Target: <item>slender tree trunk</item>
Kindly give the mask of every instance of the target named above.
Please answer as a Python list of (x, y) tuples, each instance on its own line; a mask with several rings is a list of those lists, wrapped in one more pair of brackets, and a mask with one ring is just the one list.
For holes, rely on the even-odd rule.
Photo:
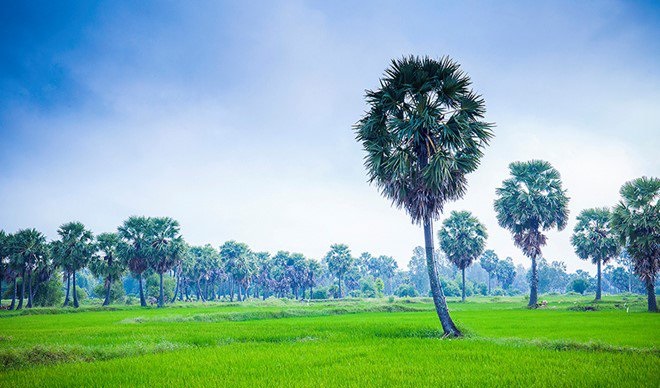
[(433, 233), (433, 227), (431, 217), (424, 219), (424, 233), (428, 274), (429, 276), (430, 285), (437, 314), (443, 328), (444, 336), (449, 337), (460, 337), (461, 333), (452, 320), (450, 316), (442, 286), (439, 281), (434, 254)]
[(648, 310), (650, 312), (656, 312), (658, 311), (656, 299), (655, 292), (654, 282), (651, 280), (647, 280), (646, 285), (647, 290)]
[(538, 278), (536, 260), (536, 256), (531, 256), (532, 263), (531, 268), (532, 273), (530, 285), (530, 295), (528, 307), (533, 308), (537, 308), (538, 298)]
[(147, 305), (145, 297), (143, 288), (142, 273), (139, 273), (138, 277), (139, 287), (140, 303), (141, 307), (146, 307)]
[(231, 279), (229, 280), (230, 296), (230, 302), (233, 302), (234, 298), (234, 283), (233, 279)]
[(69, 305), (70, 301), (70, 274), (67, 270), (66, 274), (67, 280), (66, 289), (66, 293), (65, 300), (63, 306), (65, 307)]
[(602, 275), (601, 274), (601, 260), (597, 260), (597, 287), (595, 300), (600, 302), (601, 298), (601, 294), (602, 290), (601, 288), (602, 286), (601, 279)]
[(32, 308), (32, 270), (29, 270), (28, 273), (28, 297), (27, 308)]
[(631, 293), (632, 293), (632, 280), (633, 276), (632, 265), (632, 260), (630, 264), (629, 263), (628, 273), (629, 271), (628, 282), (628, 292)]
[(239, 282), (238, 287), (238, 300), (239, 302), (243, 301), (242, 296), (241, 284)]
[(79, 302), (77, 297), (76, 284), (76, 272), (74, 269), (73, 274), (73, 304), (75, 308), (78, 308), (79, 306)]
[(164, 300), (163, 281), (163, 274), (161, 271), (159, 274), (159, 300), (158, 307), (163, 307), (164, 305)]
[(338, 279), (338, 291), (339, 297), (341, 300), (342, 296), (341, 281), (341, 276), (339, 276)]
[(107, 280), (107, 284), (106, 291), (105, 299), (102, 305), (104, 306), (108, 306), (110, 302), (110, 300), (112, 281), (111, 276), (108, 276), (106, 280)]
[(14, 311), (15, 307), (17, 292), (17, 276), (15, 276), (13, 280), (13, 287), (12, 300), (9, 309)]
[(25, 286), (26, 282), (25, 278), (26, 270), (25, 265), (22, 270), (21, 280), (22, 280), (21, 286), (21, 290), (20, 294), (19, 301), (17, 308), (18, 310), (22, 309), (23, 305), (24, 298), (25, 292)]
[(173, 296), (173, 298), (170, 302), (170, 303), (174, 303), (175, 302), (177, 298), (181, 280), (181, 276), (179, 275), (180, 276), (176, 277), (176, 284)]
[(465, 270), (463, 267), (462, 272), (462, 302), (465, 302), (466, 298), (465, 281)]
[(491, 272), (488, 272), (488, 294), (491, 295)]

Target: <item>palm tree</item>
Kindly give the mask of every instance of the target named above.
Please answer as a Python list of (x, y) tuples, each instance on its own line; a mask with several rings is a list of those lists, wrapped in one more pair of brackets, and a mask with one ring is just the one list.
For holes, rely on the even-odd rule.
[(21, 309), (25, 295), (26, 283), (28, 287), (28, 301), (26, 307), (31, 308), (33, 296), (32, 283), (32, 275), (34, 270), (39, 266), (41, 261), (45, 260), (45, 256), (47, 252), (46, 239), (44, 235), (35, 229), (24, 229), (19, 231), (13, 236), (14, 254), (18, 256), (22, 265), (22, 282), (21, 293), (17, 309)]
[(234, 284), (237, 285), (238, 295), (238, 300), (241, 301), (245, 299), (250, 277), (255, 267), (253, 255), (249, 248), (246, 244), (237, 242), (232, 240), (224, 243), (220, 248), (220, 256), (225, 263), (226, 263), (227, 271), (232, 277)]
[(583, 210), (577, 218), (577, 223), (574, 228), (574, 232), (571, 238), (571, 243), (574, 247), (576, 254), (583, 260), (591, 259), (592, 262), (597, 265), (597, 287), (595, 300), (601, 300), (601, 281), (602, 277), (601, 270), (601, 266), (606, 263), (612, 258), (617, 256), (620, 251), (620, 246), (610, 226), (610, 212), (608, 208), (594, 208)]
[(1, 304), (3, 294), (2, 289), (2, 282), (6, 279), (11, 281), (11, 270), (9, 265), (10, 261), (10, 257), (12, 253), (12, 244), (11, 235), (6, 233), (4, 230), (0, 230), (0, 306)]
[(118, 248), (118, 252), (121, 259), (138, 281), (139, 285), (140, 302), (142, 307), (147, 306), (143, 288), (143, 273), (149, 268), (148, 261), (148, 255), (149, 243), (148, 239), (150, 225), (150, 221), (147, 217), (139, 216), (130, 216), (118, 229), (118, 234), (120, 238), (120, 242)]
[(486, 250), (480, 258), (480, 264), (483, 269), (488, 273), (488, 294), (492, 293), (491, 292), (491, 282), (492, 276), (498, 265), (499, 259), (497, 255), (494, 250)]
[(115, 233), (102, 233), (97, 236), (97, 246), (98, 252), (96, 256), (89, 266), (91, 271), (96, 275), (105, 279), (105, 298), (102, 305), (107, 306), (110, 302), (112, 284), (120, 279), (125, 270), (124, 263), (120, 260), (118, 256), (119, 236)]
[[(57, 233), (61, 238), (53, 244), (53, 252), (56, 259), (55, 262), (64, 268), (67, 274), (71, 274), (73, 281), (73, 304), (75, 308), (79, 308), (76, 285), (76, 271), (86, 267), (88, 263), (94, 255), (96, 248), (94, 242), (94, 237), (91, 231), (87, 230), (83, 224), (79, 222), (70, 222), (60, 226)], [(69, 302), (65, 299), (65, 305)]]
[(324, 259), (330, 272), (338, 279), (338, 292), (339, 298), (343, 298), (342, 289), (342, 280), (353, 264), (354, 260), (348, 246), (344, 244), (333, 244)]
[(492, 136), (492, 125), (482, 121), (485, 111), (484, 99), (470, 89), (471, 81), (456, 62), (446, 56), (439, 60), (411, 56), (393, 61), (381, 80), (379, 89), (366, 92), (366, 100), (370, 106), (368, 111), (355, 127), (356, 137), (367, 153), (365, 163), (370, 181), (378, 186), (384, 196), (392, 200), (393, 204), (406, 210), (414, 223), (423, 225), (425, 241), (427, 266), (435, 307), (446, 336), (461, 336), (460, 332), (451, 319), (438, 275), (434, 251), (432, 222), (440, 215), (446, 202), (461, 198), (467, 190), (466, 174), (477, 170), (485, 147)]
[(158, 307), (164, 307), (163, 274), (173, 268), (183, 257), (185, 245), (182, 237), (180, 233), (179, 223), (171, 218), (167, 217), (150, 218), (149, 226), (147, 256), (149, 265), (155, 272), (159, 274), (159, 296)]
[(486, 227), (474, 216), (468, 211), (452, 211), (450, 217), (443, 221), (442, 227), (438, 233), (439, 242), (441, 249), (445, 252), (446, 256), (462, 273), (462, 301), (465, 302), (465, 269), (483, 252), (487, 237)]
[(541, 257), (541, 249), (546, 243), (547, 239), (543, 232), (555, 228), (562, 231), (565, 227), (568, 219), (568, 203), (569, 199), (563, 189), (560, 174), (547, 161), (534, 160), (525, 162), (514, 162), (509, 165), (511, 177), (503, 181), (502, 186), (496, 190), (497, 198), (494, 203), (499, 225), (511, 231), (515, 245), (522, 249), (523, 253), (532, 260), (529, 307), (536, 308), (538, 300), (538, 289), (537, 258)]
[(660, 179), (652, 177), (641, 177), (624, 184), (620, 191), (622, 199), (615, 207), (612, 213), (611, 220), (612, 226), (615, 232), (619, 237), (621, 243), (633, 260), (635, 271), (645, 284), (647, 291), (648, 310), (654, 312), (658, 310), (656, 300), (654, 283), (660, 268)]

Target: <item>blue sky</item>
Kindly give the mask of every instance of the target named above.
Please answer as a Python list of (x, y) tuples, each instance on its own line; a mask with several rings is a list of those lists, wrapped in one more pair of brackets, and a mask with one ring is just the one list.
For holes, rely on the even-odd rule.
[(547, 159), (560, 171), (571, 198), (571, 221), (566, 231), (550, 234), (544, 256), (565, 261), (570, 269), (594, 269), (575, 256), (568, 242), (574, 218), (582, 208), (615, 204), (621, 183), (642, 175), (660, 176), (660, 72), (660, 4), (656, 2), (533, 2), (362, 2), (246, 1), (224, 2), (112, 2), (12, 2), (0, 11), (0, 227), (10, 231), (35, 226), (54, 239), (57, 227), (65, 221), (80, 220), (97, 232), (111, 231), (130, 214), (167, 215), (180, 220), (186, 239), (195, 244), (242, 240), (257, 250), (291, 249), (319, 259), (335, 241), (348, 243), (355, 252), (393, 255), (404, 267), (414, 246), (423, 243), (421, 230), (366, 183), (360, 146), (355, 142), (351, 127), (365, 111), (364, 90), (375, 87), (390, 59), (404, 55), (450, 56), (459, 61), (487, 102), (487, 119), (497, 124), (495, 137), (478, 171), (470, 176), (466, 198), (449, 205), (446, 210), (470, 209), (488, 226), (490, 248), (527, 266), (527, 259), (513, 246), (509, 233), (498, 227), (492, 207), (496, 187), (507, 175), (507, 164), (514, 160)]

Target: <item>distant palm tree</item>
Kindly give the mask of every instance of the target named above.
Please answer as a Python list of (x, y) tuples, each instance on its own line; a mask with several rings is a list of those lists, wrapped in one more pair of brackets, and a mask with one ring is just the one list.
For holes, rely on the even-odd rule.
[(39, 266), (40, 262), (44, 260), (47, 253), (47, 245), (45, 236), (40, 232), (35, 229), (23, 229), (15, 233), (13, 238), (14, 254), (18, 256), (22, 266), (22, 283), (18, 309), (22, 308), (24, 296), (25, 298), (26, 284), (28, 287), (28, 298), (27, 307), (31, 309), (33, 296), (32, 293), (32, 275), (34, 270)]
[(432, 222), (440, 215), (446, 202), (462, 198), (467, 188), (466, 174), (476, 170), (482, 156), (482, 151), (493, 135), (490, 124), (482, 121), (485, 111), (483, 98), (470, 89), (471, 81), (456, 62), (447, 57), (438, 60), (411, 56), (393, 61), (381, 80), (379, 89), (366, 92), (366, 99), (370, 106), (368, 113), (355, 125), (356, 137), (367, 153), (365, 162), (370, 182), (375, 182), (384, 196), (392, 200), (393, 204), (407, 211), (415, 223), (424, 225), (427, 266), (435, 307), (446, 336), (460, 336), (461, 334), (450, 317), (442, 287), (439, 281), (434, 251)]
[(149, 267), (148, 259), (149, 242), (148, 238), (150, 231), (150, 221), (147, 217), (139, 216), (130, 216), (118, 229), (118, 233), (120, 240), (118, 251), (120, 258), (138, 281), (139, 287), (140, 303), (142, 307), (146, 307), (147, 305), (144, 293), (142, 275)]
[(159, 276), (159, 294), (158, 307), (164, 307), (164, 301), (163, 274), (171, 269), (182, 259), (185, 252), (185, 245), (182, 237), (180, 233), (180, 227), (177, 221), (168, 217), (158, 217), (154, 218), (150, 218), (147, 236), (148, 245), (147, 250), (147, 260), (150, 266)]
[(342, 287), (342, 280), (348, 271), (350, 270), (354, 263), (354, 259), (351, 254), (349, 247), (344, 244), (332, 244), (324, 259), (330, 273), (334, 275), (338, 280), (338, 292), (339, 298), (343, 298)]
[(443, 221), (442, 227), (438, 233), (439, 244), (449, 260), (461, 270), (462, 274), (462, 301), (465, 302), (465, 269), (470, 266), (475, 259), (483, 252), (487, 237), (486, 227), (474, 216), (468, 211), (452, 211), (450, 217)]
[(660, 179), (653, 177), (641, 177), (624, 184), (620, 191), (622, 199), (615, 207), (612, 213), (611, 220), (612, 226), (620, 241), (633, 261), (635, 271), (646, 285), (648, 305), (648, 310), (654, 312), (658, 310), (656, 300), (654, 283), (660, 268)]
[(583, 210), (577, 218), (577, 223), (574, 228), (574, 232), (571, 238), (571, 242), (574, 247), (576, 254), (583, 260), (591, 259), (592, 262), (597, 265), (597, 281), (596, 300), (601, 300), (601, 283), (602, 279), (601, 266), (619, 254), (620, 250), (620, 246), (610, 226), (610, 212), (608, 208), (593, 208)]
[(497, 255), (494, 250), (486, 250), (480, 258), (480, 264), (483, 269), (488, 273), (488, 293), (490, 296), (491, 290), (491, 280), (496, 269), (499, 261), (499, 257)]
[(94, 275), (104, 278), (105, 294), (105, 298), (102, 305), (106, 306), (110, 304), (111, 290), (113, 282), (119, 281), (126, 267), (118, 256), (119, 236), (115, 233), (102, 233), (97, 236), (97, 255), (90, 263), (89, 267)]
[(499, 225), (511, 231), (515, 245), (522, 249), (523, 253), (532, 260), (529, 307), (536, 307), (538, 302), (538, 278), (536, 261), (542, 254), (541, 249), (546, 243), (547, 239), (543, 232), (555, 228), (562, 231), (565, 227), (568, 219), (568, 203), (569, 199), (563, 189), (560, 174), (547, 161), (534, 160), (525, 162), (514, 162), (509, 165), (511, 177), (503, 182), (502, 186), (496, 190), (497, 198), (494, 203)]

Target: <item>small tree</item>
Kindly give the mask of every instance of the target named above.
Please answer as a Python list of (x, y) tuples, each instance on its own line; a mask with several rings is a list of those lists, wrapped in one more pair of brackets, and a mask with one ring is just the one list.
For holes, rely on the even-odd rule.
[(354, 260), (347, 245), (343, 244), (332, 244), (329, 252), (326, 254), (325, 259), (328, 269), (337, 279), (338, 283), (338, 292), (339, 298), (343, 298), (342, 289), (342, 279), (346, 273), (350, 270)]
[(247, 290), (249, 286), (251, 275), (256, 267), (254, 257), (247, 244), (237, 242), (232, 240), (224, 243), (220, 248), (220, 256), (225, 263), (227, 271), (231, 276), (238, 290), (238, 300), (241, 301), (247, 297)]
[(444, 251), (447, 257), (462, 273), (462, 301), (465, 302), (465, 270), (484, 250), (487, 234), (485, 226), (479, 222), (479, 220), (468, 211), (452, 211), (450, 217), (444, 221), (438, 235), (441, 249)]
[(660, 268), (660, 179), (643, 177), (626, 183), (622, 187), (620, 191), (622, 199), (614, 208), (611, 218), (612, 227), (634, 262), (634, 269), (637, 274), (646, 285), (647, 294), (648, 310), (653, 312), (657, 311), (657, 307), (654, 284)]
[(571, 238), (571, 242), (574, 247), (576, 253), (581, 259), (586, 260), (590, 259), (593, 263), (597, 265), (597, 283), (595, 300), (601, 300), (602, 265), (607, 263), (610, 259), (617, 256), (621, 250), (616, 237), (610, 226), (610, 211), (606, 208), (593, 208), (583, 210), (577, 218), (577, 223), (574, 228), (574, 232)]
[(494, 203), (499, 225), (511, 231), (515, 245), (522, 249), (523, 253), (531, 259), (531, 273), (529, 307), (536, 308), (538, 301), (538, 283), (537, 260), (542, 254), (541, 249), (546, 243), (547, 239), (543, 232), (556, 228), (563, 231), (568, 219), (568, 198), (565, 191), (562, 187), (561, 176), (547, 161), (533, 160), (526, 162), (514, 162), (509, 165), (511, 177), (503, 181), (502, 186), (496, 190), (497, 198)]
[(584, 294), (584, 293), (588, 287), (589, 286), (588, 281), (583, 278), (575, 278), (571, 283), (571, 289), (575, 292), (579, 293), (580, 294)]
[(492, 250), (487, 250), (480, 256), (480, 264), (483, 269), (488, 273), (488, 294), (492, 293), (491, 292), (491, 280), (493, 276), (495, 270), (496, 270), (499, 259), (496, 253)]
[(503, 289), (508, 290), (511, 285), (512, 284), (516, 274), (515, 267), (511, 258), (507, 257), (506, 259), (498, 261), (496, 267), (495, 271), (495, 275), (502, 286)]

